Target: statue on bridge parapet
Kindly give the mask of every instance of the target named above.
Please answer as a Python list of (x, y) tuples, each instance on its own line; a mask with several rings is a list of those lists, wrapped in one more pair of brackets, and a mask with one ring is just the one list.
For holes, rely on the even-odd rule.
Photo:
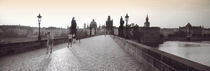
[(70, 34), (75, 35), (76, 38), (77, 34), (77, 24), (75, 18), (76, 17), (73, 17), (71, 22), (71, 26), (69, 30), (70, 30)]
[(93, 19), (90, 24), (90, 37), (92, 34), (92, 27), (94, 30), (94, 35), (96, 35), (97, 28), (97, 24), (94, 19)]
[(123, 35), (124, 25), (124, 21), (121, 15), (120, 21), (120, 25), (118, 29), (119, 34), (117, 34), (121, 37), (123, 37), (124, 33)]
[(106, 22), (106, 34), (114, 34), (113, 25), (113, 19), (112, 21), (109, 15), (108, 18)]

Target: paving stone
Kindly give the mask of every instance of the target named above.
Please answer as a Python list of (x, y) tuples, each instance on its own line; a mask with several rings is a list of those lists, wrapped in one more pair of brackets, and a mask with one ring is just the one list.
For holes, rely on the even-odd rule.
[(98, 36), (84, 39), (79, 42), (74, 43), (72, 47), (68, 48), (67, 47), (67, 43), (62, 44), (54, 46), (52, 55), (47, 55), (46, 52), (46, 48), (36, 50), (18, 54), (2, 57), (0, 59), (0, 71), (142, 71), (142, 65), (131, 56), (123, 50), (120, 46), (116, 44), (110, 36), (105, 36), (101, 35), (103, 36)]

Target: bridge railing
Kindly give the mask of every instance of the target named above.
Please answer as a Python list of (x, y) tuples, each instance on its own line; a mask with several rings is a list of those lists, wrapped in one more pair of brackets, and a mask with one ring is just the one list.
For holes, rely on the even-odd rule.
[(150, 47), (136, 42), (129, 40), (125, 40), (121, 38), (118, 38), (122, 41), (124, 41), (124, 43), (132, 45), (132, 47), (123, 47), (125, 50), (126, 51), (128, 52), (138, 60), (138, 58), (142, 58), (152, 65), (153, 66), (160, 70), (161, 71), (210, 71), (210, 67), (209, 67), (205, 65), (203, 65), (199, 63), (191, 61), (190, 60), (179, 57), (172, 54), (167, 53), (159, 50), (155, 48)]
[[(5, 56), (6, 55), (18, 53), (32, 50), (46, 47), (46, 41), (48, 40), (39, 40), (41, 41), (36, 40), (38, 41), (34, 41), (20, 42), (14, 43), (0, 44), (0, 56)], [(67, 38), (56, 38), (58, 39), (54, 39), (54, 43), (55, 45), (58, 44), (63, 43), (67, 41)]]

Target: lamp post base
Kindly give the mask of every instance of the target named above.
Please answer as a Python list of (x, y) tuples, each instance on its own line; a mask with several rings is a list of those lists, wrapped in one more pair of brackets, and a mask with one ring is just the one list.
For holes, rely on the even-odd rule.
[(41, 38), (42, 37), (38, 36), (38, 40), (41, 40)]

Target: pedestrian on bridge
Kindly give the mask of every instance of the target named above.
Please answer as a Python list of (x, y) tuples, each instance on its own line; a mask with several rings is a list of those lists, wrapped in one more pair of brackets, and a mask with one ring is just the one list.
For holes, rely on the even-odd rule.
[(54, 37), (49, 31), (47, 34), (47, 53), (48, 55), (50, 53), (51, 55), (53, 46), (54, 41)]
[(68, 37), (68, 47), (69, 49), (69, 44), (72, 48), (72, 43), (73, 39), (71, 38), (73, 38), (72, 34), (69, 34)]
[(76, 39), (79, 41), (80, 44), (80, 42), (81, 37), (80, 32), (81, 32), (80, 30), (77, 34), (76, 38), (77, 37)]
[(72, 36), (72, 43), (76, 43), (77, 37), (74, 33)]

